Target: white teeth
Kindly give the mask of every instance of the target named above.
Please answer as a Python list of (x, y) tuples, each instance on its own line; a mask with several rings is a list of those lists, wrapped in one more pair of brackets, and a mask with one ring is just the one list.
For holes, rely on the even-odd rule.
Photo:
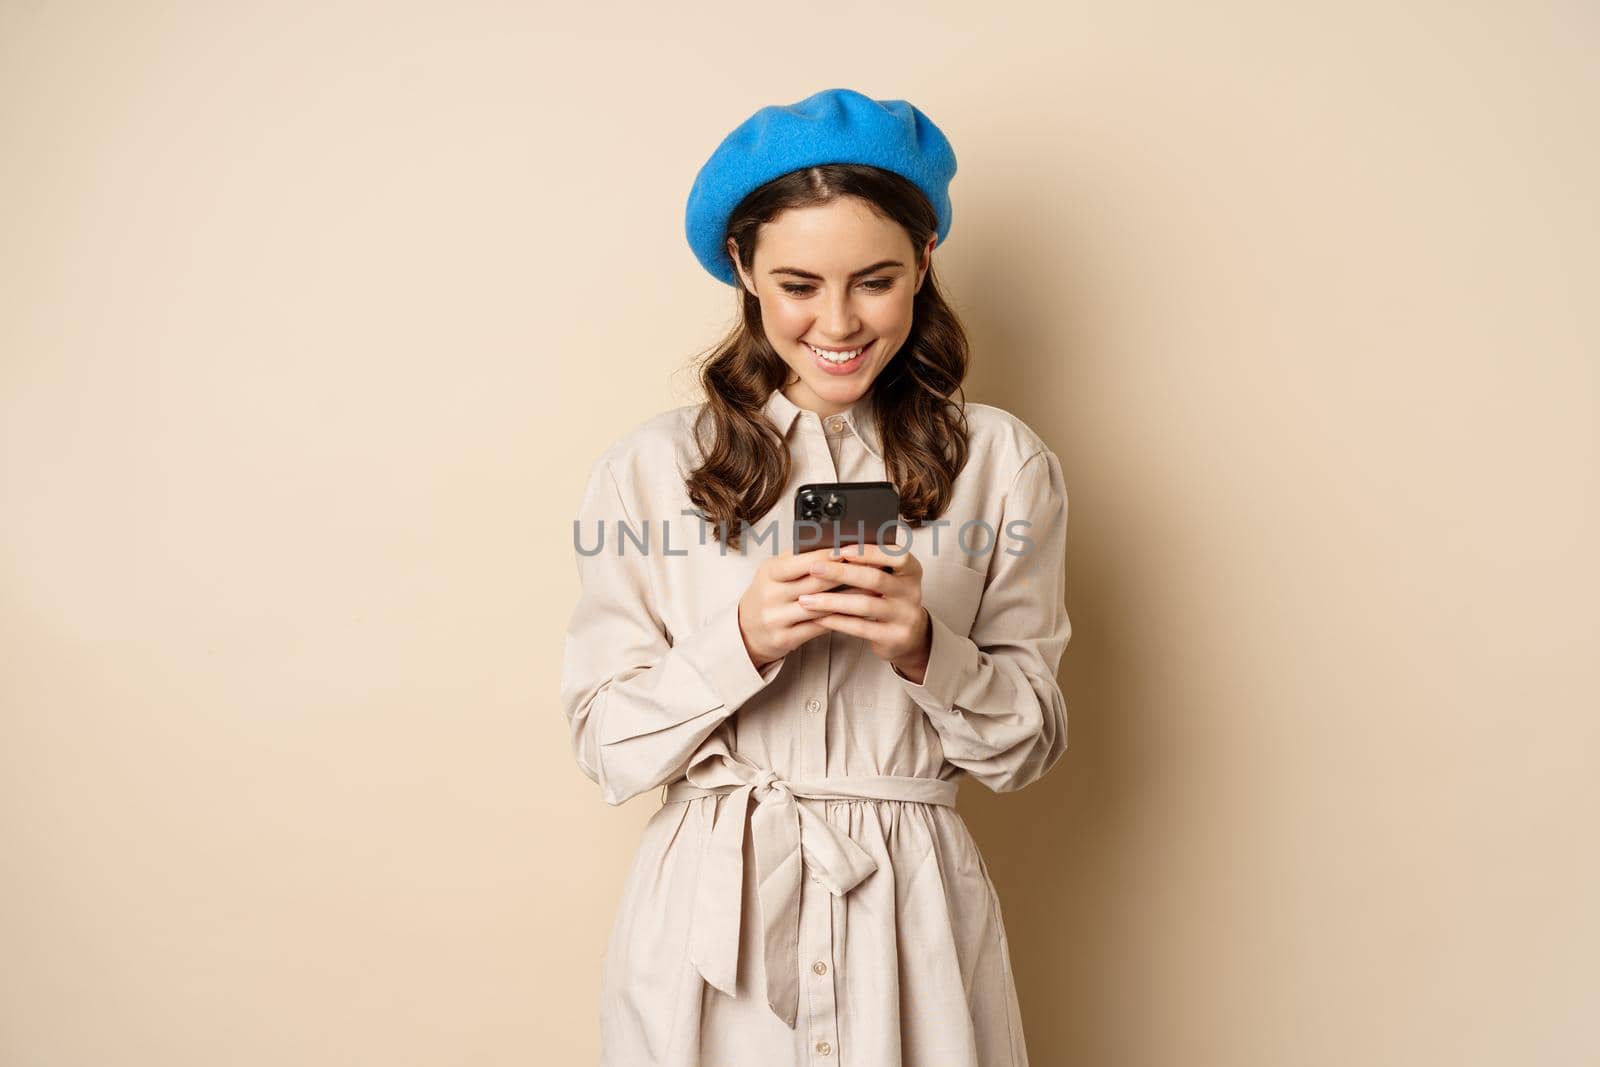
[(819, 356), (833, 363), (840, 363), (847, 362), (860, 354), (866, 346), (851, 351), (840, 353), (831, 352), (818, 349), (808, 343), (808, 347)]

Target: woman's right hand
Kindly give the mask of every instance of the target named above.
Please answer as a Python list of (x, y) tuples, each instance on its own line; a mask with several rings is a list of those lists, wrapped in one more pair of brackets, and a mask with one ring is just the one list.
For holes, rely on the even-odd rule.
[(754, 666), (760, 669), (829, 630), (813, 621), (830, 613), (803, 608), (796, 600), (800, 595), (827, 591), (838, 585), (834, 580), (809, 574), (813, 561), (832, 559), (832, 548), (823, 547), (798, 554), (790, 553), (769, 556), (762, 561), (739, 603), (739, 622), (745, 645)]

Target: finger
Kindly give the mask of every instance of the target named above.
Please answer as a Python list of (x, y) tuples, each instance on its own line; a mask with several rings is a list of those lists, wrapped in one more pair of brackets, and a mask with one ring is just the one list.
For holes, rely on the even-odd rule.
[(894, 609), (884, 597), (858, 593), (818, 593), (800, 597), (798, 602), (801, 607), (813, 610), (851, 615), (871, 620), (883, 621), (889, 617)]
[(772, 575), (776, 581), (789, 581), (809, 575), (812, 562), (829, 560), (832, 549), (827, 546), (802, 552), (773, 558), (777, 561), (774, 565)]
[(838, 580), (825, 576), (816, 576), (808, 574), (786, 582), (775, 582), (776, 591), (767, 602), (773, 606), (793, 605), (799, 596), (821, 592), (830, 592), (849, 588)]
[(860, 563), (889, 568), (897, 573), (904, 569), (911, 554), (908, 549), (897, 552), (891, 552), (879, 545), (867, 543), (841, 546), (832, 558), (840, 558), (853, 563)]
[(795, 598), (801, 595), (823, 592), (832, 592), (850, 588), (839, 581), (825, 575), (817, 576), (809, 575), (786, 584), (783, 587), (791, 602)]
[(827, 628), (820, 623), (830, 616), (824, 615), (816, 618), (804, 619), (782, 629), (785, 640), (801, 643), (827, 632)]
[(807, 607), (792, 601), (783, 607), (773, 611), (771, 615), (773, 627), (780, 629), (810, 622), (822, 616), (830, 613), (828, 609)]
[(829, 580), (832, 585), (846, 584), (882, 594), (886, 592), (891, 575), (873, 566), (868, 566), (840, 561), (813, 563), (813, 569), (818, 571), (817, 576)]
[(879, 643), (889, 636), (888, 624), (843, 614), (829, 614), (817, 620), (815, 624), (830, 630), (862, 638), (872, 643)]

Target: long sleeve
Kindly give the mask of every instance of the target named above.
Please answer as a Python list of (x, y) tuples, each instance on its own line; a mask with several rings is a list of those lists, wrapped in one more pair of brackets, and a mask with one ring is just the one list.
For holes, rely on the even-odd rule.
[(930, 611), (931, 645), (924, 681), (916, 684), (895, 669), (894, 673), (940, 735), (946, 759), (997, 792), (1016, 791), (1037, 780), (1061, 758), (1067, 745), (1066, 701), (1055, 676), (1072, 630), (1065, 606), (1066, 489), (1058, 458), (1047, 448), (1034, 453), (1021, 465), (1007, 493), (986, 585), (969, 636), (960, 636)]
[[(592, 466), (575, 528), (577, 563), (581, 591), (567, 628), (560, 694), (580, 770), (600, 785), (605, 802), (614, 805), (681, 777), (696, 749), (716, 727), (776, 677), (786, 661), (780, 659), (758, 671), (751, 662), (740, 631), (737, 599), (716, 609), (698, 630), (673, 640), (658, 611), (650, 571), (652, 564), (671, 565), (621, 537), (617, 523), (627, 523), (634, 537), (647, 534), (629, 516), (606, 455)], [(663, 516), (645, 515), (640, 518), (659, 535)], [(585, 556), (595, 546), (604, 525), (604, 550)]]

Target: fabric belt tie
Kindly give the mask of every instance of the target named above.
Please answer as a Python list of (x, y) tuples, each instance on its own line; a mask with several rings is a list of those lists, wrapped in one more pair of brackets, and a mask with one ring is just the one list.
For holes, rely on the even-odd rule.
[(958, 782), (924, 777), (888, 776), (844, 776), (813, 780), (786, 780), (725, 751), (690, 767), (685, 777), (666, 786), (664, 804), (711, 795), (728, 795), (713, 826), (701, 864), (690, 933), (689, 957), (706, 982), (729, 996), (735, 996), (744, 877), (743, 837), (748, 816), (757, 870), (759, 916), (769, 1006), (792, 1030), (796, 1025), (799, 995), (799, 927), (802, 866), (833, 895), (842, 897), (877, 869), (877, 862), (842, 829), (795, 798), (893, 800), (955, 806)]

